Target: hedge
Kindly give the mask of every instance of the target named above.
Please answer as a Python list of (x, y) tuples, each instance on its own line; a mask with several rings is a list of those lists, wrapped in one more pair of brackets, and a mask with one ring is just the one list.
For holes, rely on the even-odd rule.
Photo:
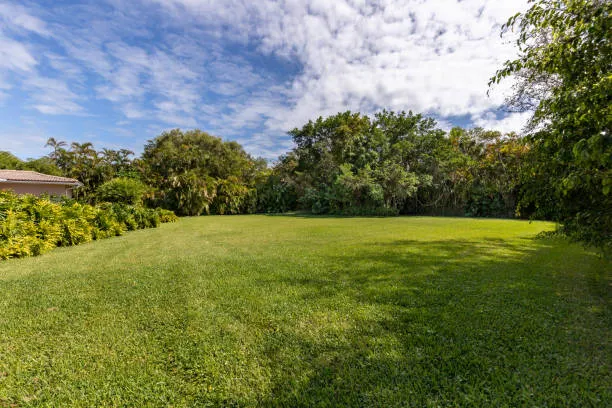
[(20, 195), (5, 191), (0, 191), (0, 259), (5, 259), (39, 255), (58, 246), (69, 246), (104, 238), (122, 235), (125, 231), (156, 227), (163, 222), (173, 222), (178, 219), (173, 212), (159, 208), (153, 209), (117, 203), (104, 203), (94, 206), (70, 200), (55, 201), (46, 196)]

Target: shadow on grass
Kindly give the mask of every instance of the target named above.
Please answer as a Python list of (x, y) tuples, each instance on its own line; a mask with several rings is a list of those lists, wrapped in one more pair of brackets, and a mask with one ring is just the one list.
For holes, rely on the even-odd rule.
[(299, 212), (277, 213), (262, 213), (261, 215), (273, 217), (287, 217), (296, 218), (315, 219), (319, 218), (324, 219), (329, 218), (333, 219), (368, 218), (393, 218), (402, 216), (404, 215), (353, 215), (331, 214), (314, 214), (310, 212), (304, 211), (297, 211)]
[[(318, 308), (311, 321), (269, 334), (266, 348), (273, 380), (272, 393), (260, 403), (267, 406), (557, 406), (596, 406), (610, 399), (609, 344), (604, 340), (610, 333), (609, 286), (606, 293), (580, 293), (576, 286), (589, 286), (572, 276), (572, 271), (553, 263), (564, 259), (546, 240), (511, 243), (498, 239), (488, 239), (484, 243), (449, 240), (430, 242), (407, 240), (369, 246), (331, 260), (334, 266), (324, 275), (285, 278), (285, 283), (299, 288), (304, 304), (316, 304)], [(588, 315), (594, 304), (603, 305), (603, 316)]]
[(502, 220), (507, 221), (511, 220), (516, 221), (529, 221), (525, 219), (510, 217), (481, 217), (467, 216), (462, 213), (434, 214), (417, 213), (390, 215), (367, 215), (369, 214), (357, 215), (329, 214), (330, 213), (316, 214), (306, 211), (295, 211), (297, 212), (277, 213), (259, 213), (256, 215), (263, 215), (271, 217), (284, 217), (314, 219), (320, 218), (324, 219), (328, 218), (332, 219), (369, 218), (382, 218), (415, 217), (438, 218), (459, 218), (469, 220)]

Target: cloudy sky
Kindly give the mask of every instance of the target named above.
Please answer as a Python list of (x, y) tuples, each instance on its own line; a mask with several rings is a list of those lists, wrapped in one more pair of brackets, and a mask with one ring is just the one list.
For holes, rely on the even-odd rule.
[(127, 148), (140, 152), (145, 141), (170, 128), (199, 128), (229, 140), (238, 140), (251, 153), (272, 159), (292, 146), (286, 132), (310, 119), (347, 110), (371, 113), (383, 108), (421, 112), (436, 118), (445, 130), (454, 125), (492, 127), (503, 131), (520, 130), (526, 116), (506, 113), (500, 108), (509, 85), (497, 88), (487, 97), (487, 81), (501, 64), (516, 52), (508, 37), (500, 38), (500, 27), (509, 16), (526, 8), (526, 0), (99, 0), (83, 1), (55, 0), (0, 0), (0, 150), (8, 150), (23, 158), (45, 154), (44, 143), (49, 136), (68, 141), (92, 141), (96, 147)]

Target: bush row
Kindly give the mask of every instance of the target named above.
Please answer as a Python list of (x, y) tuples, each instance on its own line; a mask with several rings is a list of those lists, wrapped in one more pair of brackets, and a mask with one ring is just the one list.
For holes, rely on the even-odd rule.
[(104, 238), (122, 235), (125, 231), (157, 227), (160, 223), (177, 221), (177, 216), (171, 211), (160, 209), (151, 209), (118, 203), (104, 203), (94, 206), (79, 203), (72, 200), (55, 201), (48, 197), (39, 197), (31, 195), (19, 196), (11, 192), (0, 191), (0, 259), (14, 258), (39, 255), (58, 246), (69, 246)]

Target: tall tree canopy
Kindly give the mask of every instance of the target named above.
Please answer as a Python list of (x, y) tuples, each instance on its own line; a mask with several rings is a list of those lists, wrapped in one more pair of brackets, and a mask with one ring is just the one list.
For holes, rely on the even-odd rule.
[(62, 174), (61, 170), (57, 167), (52, 159), (48, 157), (44, 157), (33, 159), (22, 160), (7, 151), (0, 151), (0, 169), (25, 170), (37, 171), (37, 172), (54, 175), (60, 175)]
[(505, 26), (505, 30), (516, 29), (518, 33), (517, 43), (520, 53), (518, 58), (505, 64), (490, 81), (496, 83), (506, 77), (513, 76), (519, 79), (511, 101), (514, 107), (523, 109), (535, 106), (535, 112), (530, 125), (532, 152), (529, 158), (530, 168), (525, 175), (524, 195), (520, 207), (535, 209), (541, 216), (552, 217), (562, 223), (564, 231), (570, 236), (584, 242), (612, 250), (612, 107), (612, 40), (612, 2), (604, 0), (531, 0), (531, 6), (527, 12), (513, 16)]
[(176, 129), (165, 133), (146, 143), (142, 158), (142, 164), (146, 181), (151, 185), (157, 187), (157, 193), (153, 200), (158, 204), (184, 215), (198, 215), (205, 211), (223, 214), (246, 212), (245, 206), (254, 205), (249, 200), (254, 193), (252, 188), (258, 170), (265, 167), (265, 161), (255, 160), (236, 142), (226, 142), (205, 132), (197, 130), (183, 132)]
[[(444, 131), (437, 128), (434, 120), (414, 113), (382, 111), (371, 118), (358, 113), (345, 112), (325, 118), (320, 118), (290, 132), (296, 145), (292, 153), (281, 161), (285, 174), (285, 185), (292, 185), (303, 208), (318, 212), (328, 212), (348, 214), (449, 213), (485, 216), (513, 216), (519, 182), (515, 176), (521, 161), (516, 159), (526, 150), (522, 139), (515, 135), (504, 137), (498, 132), (488, 132), (481, 129), (464, 130), (459, 128), (454, 129), (449, 137)], [(294, 163), (288, 173), (287, 163)]]

